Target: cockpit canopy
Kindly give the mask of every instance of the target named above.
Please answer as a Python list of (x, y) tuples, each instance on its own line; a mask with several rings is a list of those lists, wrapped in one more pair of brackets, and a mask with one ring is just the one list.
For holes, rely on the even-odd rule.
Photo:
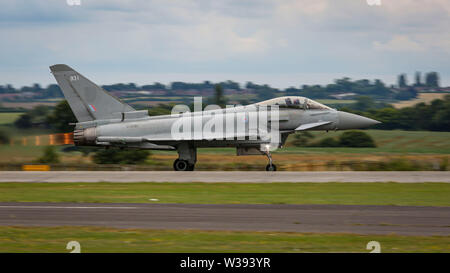
[(327, 106), (310, 99), (304, 97), (296, 96), (287, 96), (283, 97), (280, 97), (256, 103), (256, 105), (264, 106), (268, 106), (277, 105), (281, 108), (291, 108), (309, 110), (330, 110), (331, 108)]

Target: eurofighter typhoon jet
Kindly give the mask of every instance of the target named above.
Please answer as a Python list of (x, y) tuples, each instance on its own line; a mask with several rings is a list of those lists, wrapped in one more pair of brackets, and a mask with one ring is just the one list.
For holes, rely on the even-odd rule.
[(276, 166), (272, 161), (271, 152), (283, 146), (289, 134), (309, 130), (339, 130), (363, 128), (379, 123), (378, 121), (361, 116), (336, 110), (310, 99), (298, 96), (280, 97), (244, 106), (235, 106), (222, 109), (217, 106), (208, 106), (203, 110), (199, 98), (194, 98), (194, 112), (190, 112), (187, 106), (175, 106), (171, 115), (149, 116), (147, 110), (137, 111), (127, 104), (113, 96), (65, 64), (57, 64), (49, 67), (77, 119), (74, 131), (74, 144), (81, 146), (93, 146), (177, 151), (179, 156), (173, 163), (174, 171), (193, 171), (197, 158), (197, 148), (206, 147), (235, 147), (238, 155), (266, 155), (269, 162), (266, 167), (266, 171), (276, 171)]

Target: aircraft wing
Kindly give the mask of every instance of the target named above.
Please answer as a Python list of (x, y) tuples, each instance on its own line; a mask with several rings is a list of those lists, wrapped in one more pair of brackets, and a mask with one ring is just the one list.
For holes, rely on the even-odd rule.
[(162, 146), (166, 147), (168, 145), (161, 145), (158, 143), (164, 143), (176, 141), (208, 140), (227, 139), (246, 139), (250, 138), (257, 139), (267, 137), (268, 133), (266, 132), (260, 132), (259, 134), (256, 132), (249, 132), (237, 133), (235, 132), (230, 135), (226, 134), (214, 133), (205, 133), (198, 135), (193, 134), (192, 136), (179, 136), (182, 138), (180, 139), (175, 138), (169, 134), (155, 135), (152, 136), (138, 137), (106, 136), (99, 136), (96, 140), (98, 145), (107, 145), (111, 144), (122, 145), (136, 145), (145, 144), (145, 146), (155, 146), (155, 149)]
[(104, 136), (102, 137), (98, 137), (97, 140), (97, 144), (100, 145), (120, 144), (124, 145), (128, 145), (131, 147), (138, 145), (142, 145), (141, 148), (159, 150), (175, 150), (175, 147), (168, 145), (161, 145), (153, 143), (150, 142), (149, 139), (144, 138), (140, 137), (124, 137), (108, 136)]
[(324, 122), (319, 122), (303, 124), (296, 128), (295, 131), (301, 131), (306, 130), (317, 127), (331, 123), (331, 121), (322, 121)]
[(125, 144), (130, 143), (139, 143), (144, 141), (144, 138), (140, 137), (128, 137), (110, 136), (99, 136), (101, 137), (97, 137), (97, 141), (100, 142), (119, 143)]

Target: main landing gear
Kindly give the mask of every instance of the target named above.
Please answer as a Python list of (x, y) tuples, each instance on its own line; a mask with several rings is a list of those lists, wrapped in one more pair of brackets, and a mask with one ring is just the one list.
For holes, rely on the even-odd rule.
[(194, 170), (195, 164), (189, 164), (188, 160), (176, 159), (173, 164), (173, 167), (175, 171), (192, 171)]
[(263, 153), (267, 156), (269, 160), (269, 164), (266, 167), (266, 171), (276, 171), (277, 169), (275, 164), (273, 164), (273, 163), (270, 151), (264, 151)]
[(195, 165), (197, 158), (196, 148), (191, 146), (186, 143), (182, 143), (177, 147), (178, 155), (179, 153), (179, 158), (174, 161), (173, 166), (174, 170), (177, 171), (193, 171), (195, 167)]

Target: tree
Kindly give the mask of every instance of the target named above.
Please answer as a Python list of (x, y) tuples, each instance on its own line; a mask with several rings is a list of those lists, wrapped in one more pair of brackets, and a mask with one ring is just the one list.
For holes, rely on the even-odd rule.
[(99, 150), (95, 153), (93, 157), (93, 161), (98, 164), (140, 164), (144, 163), (150, 154), (150, 152), (146, 150), (123, 150), (115, 149), (109, 148), (111, 149), (105, 149)]
[(165, 85), (158, 82), (156, 82), (152, 85), (145, 85), (141, 87), (141, 89), (146, 91), (159, 90), (165, 90), (166, 88), (166, 86)]
[(223, 89), (221, 85), (220, 84), (216, 84), (215, 87), (215, 101), (214, 99), (215, 104), (221, 107), (221, 108), (225, 108), (226, 104), (226, 100), (223, 93)]
[(26, 113), (22, 114), (14, 123), (16, 127), (21, 129), (25, 129), (33, 127), (42, 127), (47, 128), (48, 126), (46, 119), (48, 113), (50, 108), (48, 106), (38, 105), (31, 110)]
[(430, 72), (426, 74), (425, 78), (425, 82), (426, 86), (431, 87), (435, 87), (435, 88), (439, 87), (439, 76), (437, 72)]
[(403, 90), (401, 90), (396, 94), (394, 98), (398, 100), (407, 100), (418, 97), (417, 96), (417, 91), (412, 87), (408, 87), (407, 89)]
[(23, 129), (27, 129), (32, 127), (31, 116), (27, 113), (23, 114), (14, 122), (14, 125), (18, 128)]
[(445, 100), (434, 100), (428, 107), (436, 111), (434, 113), (430, 113), (432, 116), (431, 121), (432, 121), (430, 130), (445, 131), (450, 131), (450, 95), (446, 95), (444, 99)]
[(421, 79), (421, 74), (418, 70), (415, 74), (415, 86), (419, 86), (418, 87), (422, 86)]
[(50, 84), (46, 89), (43, 95), (43, 97), (47, 97), (54, 98), (62, 97), (63, 95), (61, 90), (59, 86), (60, 85), (54, 84)]
[(407, 79), (405, 74), (400, 74), (398, 77), (398, 86), (401, 88), (407, 87)]
[(314, 136), (314, 135), (307, 131), (303, 131), (305, 132), (298, 133), (294, 135), (294, 139), (291, 144), (297, 147), (302, 147), (307, 146), (308, 142), (315, 137)]
[(371, 97), (367, 96), (360, 96), (356, 98), (356, 102), (353, 106), (353, 109), (363, 111), (375, 108), (375, 103), (373, 99)]
[(38, 160), (38, 162), (43, 163), (59, 163), (59, 156), (55, 150), (53, 146), (48, 146), (44, 149), (44, 153)]
[(273, 88), (268, 85), (264, 85), (257, 89), (257, 91), (258, 95), (261, 100), (264, 100), (271, 99), (277, 96), (276, 91), (277, 93), (277, 90)]
[(340, 135), (339, 140), (339, 146), (342, 147), (376, 147), (374, 140), (367, 134), (363, 132), (359, 131), (347, 131)]
[(339, 147), (340, 145), (340, 143), (338, 141), (331, 137), (329, 137), (322, 139), (322, 140), (314, 145), (314, 146), (321, 147)]
[(446, 131), (450, 130), (450, 105), (446, 107), (448, 108), (442, 109), (436, 112), (432, 119), (433, 130), (442, 131)]
[(149, 108), (148, 112), (149, 116), (167, 115), (171, 114), (171, 111), (174, 106), (174, 104), (158, 104), (157, 106), (153, 106)]
[(65, 100), (64, 100), (57, 104), (53, 111), (48, 115), (46, 119), (47, 121), (54, 130), (58, 132), (66, 132), (73, 131), (73, 126), (68, 124), (77, 122), (76, 118), (71, 109), (67, 101)]
[(9, 135), (5, 132), (6, 131), (0, 130), (0, 144), (5, 144), (9, 143), (10, 137), (9, 139)]

